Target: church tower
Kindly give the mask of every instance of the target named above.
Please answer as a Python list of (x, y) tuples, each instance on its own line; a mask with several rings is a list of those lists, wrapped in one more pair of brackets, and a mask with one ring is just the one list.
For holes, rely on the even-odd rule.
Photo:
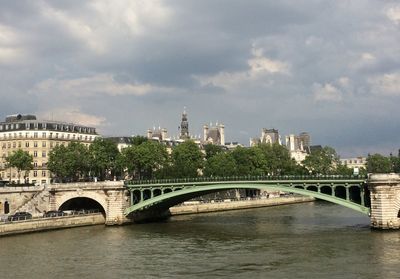
[(189, 125), (187, 117), (186, 108), (184, 108), (184, 110), (182, 114), (182, 118), (180, 128), (180, 139), (189, 139)]

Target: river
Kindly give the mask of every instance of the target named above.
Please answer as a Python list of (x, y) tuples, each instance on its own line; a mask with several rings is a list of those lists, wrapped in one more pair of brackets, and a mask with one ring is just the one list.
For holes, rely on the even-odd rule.
[(200, 278), (400, 278), (400, 232), (386, 232), (374, 231), (369, 228), (369, 218), (354, 211), (335, 205), (323, 202), (306, 203), (274, 207), (183, 216), (175, 216), (164, 222), (115, 227), (93, 226), (5, 237), (0, 238), (0, 278)]

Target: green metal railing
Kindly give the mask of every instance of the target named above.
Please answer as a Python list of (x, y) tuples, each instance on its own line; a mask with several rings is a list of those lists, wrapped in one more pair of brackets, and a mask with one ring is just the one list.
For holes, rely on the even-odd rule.
[(233, 181), (263, 181), (268, 180), (272, 181), (295, 180), (297, 181), (302, 180), (352, 180), (358, 180), (367, 179), (367, 175), (289, 175), (271, 176), (265, 175), (263, 176), (240, 176), (218, 177), (204, 177), (188, 178), (166, 179), (135, 180), (128, 180), (124, 182), (125, 186), (132, 185), (139, 185), (158, 184), (181, 183), (200, 182), (204, 182)]

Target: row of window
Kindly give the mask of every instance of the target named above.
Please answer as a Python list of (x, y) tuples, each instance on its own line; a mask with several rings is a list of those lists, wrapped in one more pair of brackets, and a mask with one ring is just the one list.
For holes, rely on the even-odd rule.
[[(8, 178), (9, 180), (10, 176), (10, 173), (8, 172), (2, 172), (1, 174), (1, 178)], [(48, 171), (44, 170), (40, 172), (42, 177), (47, 177), (47, 172)], [(34, 170), (33, 173), (33, 177), (38, 177), (39, 171)], [(18, 176), (18, 174), (14, 172), (12, 173), (11, 174), (11, 178), (17, 178)], [(21, 177), (23, 178), (22, 175)]]
[(32, 133), (28, 132), (22, 133), (24, 132), (15, 133), (17, 132), (14, 133), (3, 133), (3, 139), (10, 139), (14, 138), (14, 139), (18, 138), (22, 139), (23, 138), (39, 138), (40, 135), (42, 139), (43, 138), (56, 139), (77, 140), (92, 141), (97, 137), (95, 136), (91, 136), (79, 134), (63, 133), (43, 132), (40, 134), (37, 132)]
[[(11, 153), (9, 152), (5, 153), (3, 153), (2, 156), (2, 158), (5, 158), (11, 155)], [(38, 156), (38, 151), (33, 151), (33, 154), (30, 155), (33, 155), (34, 158), (37, 158)], [(42, 151), (41, 154), (42, 156), (40, 157), (45, 158), (47, 155), (46, 151)]]
[(94, 134), (96, 133), (96, 129), (94, 128), (77, 126), (73, 125), (60, 124), (50, 123), (44, 123), (34, 122), (32, 123), (16, 123), (4, 124), (0, 124), (0, 131), (16, 130), (20, 129), (33, 130), (56, 130), (69, 132), (73, 132), (86, 133)]

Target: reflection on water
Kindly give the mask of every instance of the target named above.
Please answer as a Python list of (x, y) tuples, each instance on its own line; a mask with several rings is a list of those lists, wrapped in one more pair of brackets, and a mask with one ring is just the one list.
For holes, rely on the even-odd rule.
[(7, 278), (78, 278), (219, 278), (223, 277), (240, 278), (398, 278), (400, 232), (379, 232), (370, 230), (368, 217), (339, 206), (320, 202), (276, 207), (195, 215), (176, 216), (165, 222), (115, 227), (96, 226), (0, 238), (0, 270), (7, 270)]

